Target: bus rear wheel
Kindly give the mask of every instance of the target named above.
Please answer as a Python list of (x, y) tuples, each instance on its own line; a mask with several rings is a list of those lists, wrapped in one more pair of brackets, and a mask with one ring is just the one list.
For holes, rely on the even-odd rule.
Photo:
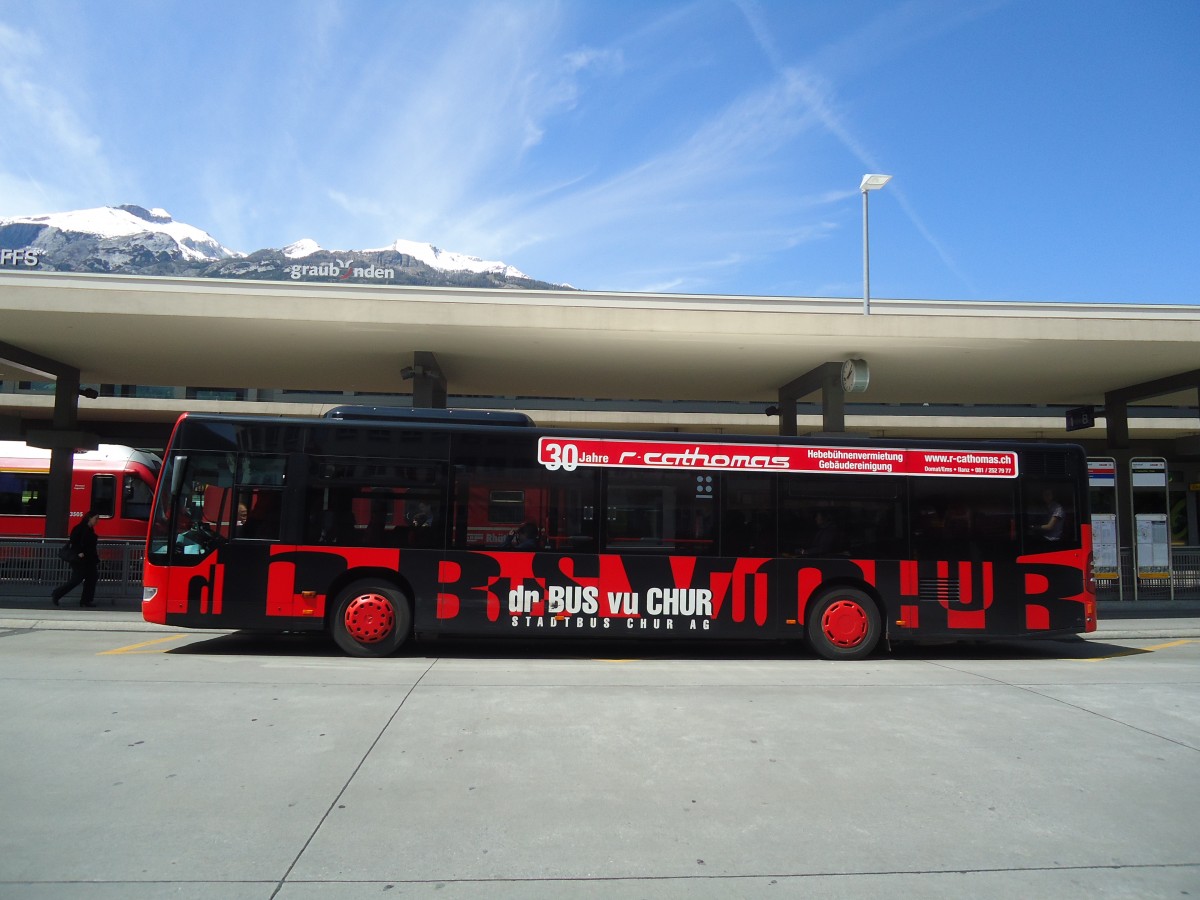
[(335, 643), (345, 652), (353, 656), (374, 658), (387, 656), (395, 652), (407, 637), (411, 628), (411, 609), (406, 597), (394, 586), (372, 581), (362, 581), (350, 585), (338, 594), (330, 627)]
[(880, 612), (873, 600), (863, 591), (851, 588), (839, 588), (822, 595), (810, 611), (806, 633), (809, 644), (820, 657), (832, 660), (853, 660), (866, 658), (874, 650), (881, 636), (882, 628)]

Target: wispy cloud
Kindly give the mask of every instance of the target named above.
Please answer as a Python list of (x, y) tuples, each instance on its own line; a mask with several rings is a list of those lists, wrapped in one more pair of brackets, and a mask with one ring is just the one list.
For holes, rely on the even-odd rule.
[(754, 256), (826, 237), (836, 225), (811, 211), (846, 200), (846, 192), (820, 192), (814, 195), (783, 193), (759, 186), (755, 178), (765, 170), (780, 167), (780, 160), (799, 137), (822, 123), (811, 107), (815, 89), (803, 73), (788, 71), (785, 76), (742, 94), (675, 141), (611, 174), (593, 173), (533, 197), (518, 195), (474, 210), (470, 226), (474, 234), (462, 234), (463, 242), (497, 241), (509, 251), (524, 250), (547, 241), (560, 249), (573, 243), (600, 247), (604, 241), (618, 241), (629, 247), (642, 235), (647, 256), (669, 252), (677, 278), (648, 274), (654, 284), (701, 285), (713, 269), (742, 266)]
[[(43, 46), (36, 34), (0, 23), (0, 106), (5, 109), (4, 124), (0, 131), (0, 214), (26, 214), (33, 211), (58, 208), (82, 194), (101, 198), (116, 180), (105, 155), (104, 144), (79, 115), (72, 99), (49, 79), (58, 66), (46, 65)], [(35, 154), (41, 171), (54, 170), (59, 176), (53, 184), (34, 172), (27, 162)]]
[[(1022, 111), (1040, 100), (1039, 79), (1080, 72), (1078, 91), (1122, 62), (1072, 51), (1067, 62), (1020, 57), (1029, 40), (1024, 9), (1008, 0), (901, 0), (848, 7), (755, 0), (673, 0), (649, 3), (574, 4), (553, 0), (393, 0), (303, 0), (287, 5), (215, 0), (202, 16), (236, 23), (217, 45), (195, 33), (196, 16), (170, 4), (145, 4), (114, 18), (99, 4), (40, 4), (41, 16), (0, 22), (0, 216), (123, 202), (160, 205), (243, 251), (310, 237), (333, 249), (354, 249), (408, 238), (511, 263), (534, 275), (591, 288), (809, 292), (856, 281), (861, 173), (887, 171), (896, 178), (871, 204), (880, 222), (880, 286), (902, 266), (885, 264), (890, 249), (903, 253), (903, 289), (999, 293), (1013, 280), (988, 251), (1012, 204), (1002, 190), (980, 191), (960, 215), (946, 187), (943, 167), (1004, 154), (979, 137), (988, 95), (960, 121), (964, 100), (994, 83), (993, 70), (1019, 58), (1006, 75), (1024, 87)], [(963, 70), (959, 55), (993, 51), (995, 60), (942, 91), (939, 82)], [(1062, 12), (1030, 13), (1044, 42), (1070, 30)], [(948, 216), (974, 217), (993, 230), (985, 237), (945, 223)], [(1167, 26), (1146, 27), (1141, 52), (1158, 54)], [(1059, 106), (1039, 113), (1038, 126), (1053, 128), (1063, 117)], [(1036, 205), (1037, 184), (1025, 179), (1011, 188)], [(1166, 46), (1181, 73), (1195, 67)], [(1186, 106), (1172, 87), (1161, 103)], [(1030, 125), (1009, 135), (1018, 151)], [(1006, 90), (989, 99), (1014, 104), (1013, 95)], [(1165, 158), (1178, 150), (1157, 136)]]
[[(1003, 0), (992, 0), (950, 8), (940, 3), (908, 2), (870, 19), (852, 34), (817, 52), (809, 63), (813, 68), (807, 76), (801, 76), (787, 67), (766, 23), (758, 0), (735, 0), (763, 54), (782, 79), (793, 80), (812, 114), (862, 165), (866, 172), (890, 171), (886, 161), (868, 149), (841, 112), (829, 81), (812, 74), (813, 70), (834, 73), (856, 65), (866, 67), (879, 65), (883, 58), (899, 53), (902, 49), (958, 27), (964, 22), (984, 15), (1003, 4)], [(972, 280), (955, 261), (944, 243), (923, 222), (899, 178), (888, 187), (916, 230), (935, 252), (947, 268), (973, 292), (977, 289)], [(863, 47), (871, 48), (870, 55), (864, 54)]]
[(574, 109), (579, 102), (582, 90), (580, 81), (589, 71), (619, 76), (625, 66), (620, 48), (598, 49), (585, 47), (570, 51), (548, 66), (545, 74), (536, 71), (530, 74), (521, 98), (521, 105), (525, 116), (526, 136), (522, 149), (526, 150), (540, 143), (545, 133), (546, 121), (552, 117)]
[[(437, 239), (459, 210), (503, 176), (540, 137), (543, 118), (573, 102), (569, 84), (556, 77), (541, 85), (537, 76), (547, 68), (541, 56), (552, 43), (546, 31), (551, 25), (537, 7), (518, 5), (478, 5), (438, 47), (418, 47), (391, 54), (378, 53), (363, 63), (351, 93), (349, 84), (333, 115), (312, 138), (320, 150), (315, 174), (325, 193), (343, 208), (365, 217), (360, 232)], [(329, 179), (332, 172), (345, 176), (335, 183)]]
[[(459, 220), (448, 228), (449, 241), (500, 256), (534, 252), (542, 245), (552, 245), (560, 255), (572, 243), (601, 251), (606, 244), (634, 245), (642, 234), (648, 261), (657, 249), (671, 258), (672, 275), (642, 269), (642, 284), (671, 284), (699, 289), (715, 269), (731, 269), (836, 234), (844, 225), (844, 215), (822, 215), (822, 209), (844, 207), (856, 190), (831, 190), (802, 195), (769, 187), (789, 171), (781, 160), (788, 154), (802, 155), (805, 134), (829, 134), (867, 170), (879, 170), (883, 164), (854, 131), (838, 102), (834, 83), (815, 65), (787, 65), (755, 0), (740, 0), (738, 6), (775, 77), (749, 88), (669, 144), (659, 146), (615, 170), (585, 171), (554, 186), (504, 195), (491, 191), (455, 198)], [(588, 101), (571, 75), (598, 63), (616, 78), (632, 67), (623, 53), (611, 48), (584, 50), (553, 71), (562, 81), (542, 77), (526, 83), (542, 91), (522, 98), (523, 109), (538, 109), (537, 122), (546, 123), (556, 113)], [(952, 272), (969, 284), (947, 249), (923, 222), (906, 194), (892, 190), (911, 222)], [(933, 14), (911, 9), (897, 20), (875, 21), (864, 27), (893, 31), (899, 21), (915, 41), (932, 28)], [(523, 150), (545, 138), (543, 123), (527, 131)], [(638, 279), (636, 261), (629, 280)], [(671, 234), (685, 222), (684, 234)], [(813, 57), (823, 63), (826, 54), (819, 52)]]

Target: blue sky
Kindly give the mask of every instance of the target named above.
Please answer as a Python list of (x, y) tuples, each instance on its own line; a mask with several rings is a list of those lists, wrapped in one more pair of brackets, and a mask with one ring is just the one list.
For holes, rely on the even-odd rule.
[(1195, 304), (1199, 238), (1200, 2), (1190, 0), (917, 0), (913, 2), (741, 0), (492, 0), (212, 2), (0, 0), (0, 217), (128, 203), (160, 208), (243, 252), (311, 237), (328, 249), (367, 249), (405, 238), (514, 265), (534, 277), (589, 289), (756, 295), (859, 297), (862, 291), (862, 174), (883, 171), (895, 179), (870, 199), (872, 297)]

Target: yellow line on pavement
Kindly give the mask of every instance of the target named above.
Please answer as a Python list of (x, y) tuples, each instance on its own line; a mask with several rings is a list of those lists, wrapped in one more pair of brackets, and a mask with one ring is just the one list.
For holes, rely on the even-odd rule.
[(98, 655), (132, 654), (137, 653), (152, 653), (163, 652), (164, 648), (152, 650), (144, 650), (140, 648), (148, 647), (185, 638), (188, 635), (180, 634), (143, 642), (119, 648), (103, 651), (97, 654)]
[(1195, 643), (1197, 639), (1182, 639), (1165, 643), (1139, 648), (1133, 648), (1099, 657), (1087, 658), (1082, 659), (1079, 661), (1092, 662), (1124, 657), (1133, 656), (1188, 644)]
[(1143, 649), (1149, 651), (1154, 651), (1162, 649), (1194, 643), (1196, 639), (1182, 639), (1174, 641), (1144, 648)]

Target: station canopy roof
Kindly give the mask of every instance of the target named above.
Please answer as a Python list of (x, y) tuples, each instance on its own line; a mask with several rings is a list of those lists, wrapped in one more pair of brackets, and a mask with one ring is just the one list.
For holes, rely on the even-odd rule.
[[(877, 403), (1102, 405), (1107, 392), (1194, 372), (1200, 365), (1200, 306), (936, 301), (873, 299), (867, 316), (861, 300), (446, 288), (191, 279), (0, 271), (0, 343), (79, 369), (82, 383), (358, 391), (401, 393), (410, 385), (400, 375), (419, 350), (434, 353), (453, 395), (690, 400), (775, 401), (780, 387), (823, 363), (861, 357), (870, 364), (869, 388), (848, 400)], [(1197, 405), (1195, 388), (1145, 401), (1163, 405)], [(0, 377), (30, 379), (30, 374), (0, 363)]]

